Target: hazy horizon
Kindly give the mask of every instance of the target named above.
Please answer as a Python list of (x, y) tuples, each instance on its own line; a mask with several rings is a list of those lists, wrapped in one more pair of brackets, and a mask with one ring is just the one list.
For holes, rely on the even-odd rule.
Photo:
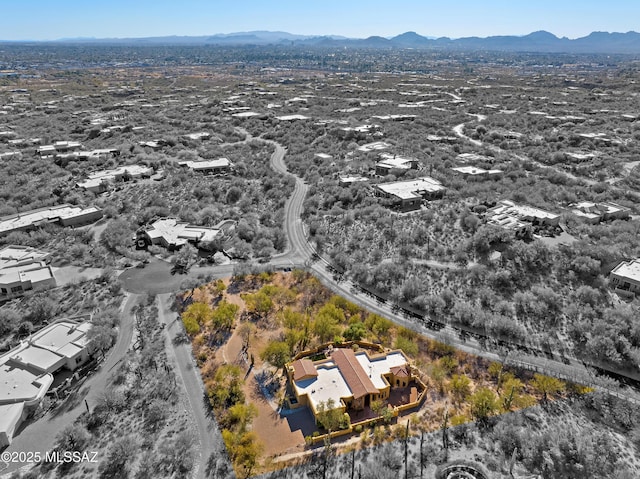
[(542, 0), (533, 4), (523, 4), (502, 0), (491, 0), (481, 3), (470, 0), (452, 2), (415, 0), (391, 3), (377, 0), (342, 2), (331, 0), (316, 4), (286, 0), (273, 3), (250, 0), (244, 2), (184, 0), (179, 3), (169, 0), (117, 0), (93, 2), (78, 0), (7, 0), (3, 6), (6, 21), (0, 39), (8, 41), (49, 41), (67, 38), (133, 38), (175, 36), (201, 36), (251, 31), (279, 31), (302, 35), (336, 35), (354, 38), (365, 38), (373, 35), (391, 37), (411, 30), (423, 36), (458, 38), (476, 36), (514, 35), (520, 36), (544, 29), (559, 37), (577, 38), (586, 36), (595, 31), (623, 32), (639, 30), (636, 19), (640, 17), (640, 2), (634, 4), (625, 0), (610, 0), (604, 9), (601, 1), (585, 0), (580, 2)]

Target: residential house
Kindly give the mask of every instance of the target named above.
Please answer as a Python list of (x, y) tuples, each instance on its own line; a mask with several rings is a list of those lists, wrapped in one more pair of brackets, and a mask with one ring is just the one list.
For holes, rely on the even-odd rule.
[(608, 221), (616, 219), (628, 219), (630, 216), (630, 209), (626, 207), (610, 202), (597, 203), (591, 202), (581, 202), (573, 205), (572, 213), (582, 219), (582, 220), (591, 224), (597, 224), (603, 221)]
[(418, 168), (418, 160), (414, 158), (406, 158), (388, 154), (382, 154), (379, 156), (383, 159), (375, 165), (376, 175), (385, 176), (392, 174), (396, 176), (401, 176), (409, 170)]
[(502, 200), (495, 206), (487, 211), (487, 215), (488, 223), (500, 226), (506, 229), (513, 230), (518, 234), (522, 234), (532, 226), (549, 226), (554, 227), (559, 225), (560, 215), (537, 208), (525, 205), (519, 205), (509, 200)]
[(196, 172), (210, 175), (223, 174), (231, 170), (234, 165), (226, 158), (220, 158), (216, 160), (196, 161), (185, 161), (179, 162), (179, 166), (185, 166)]
[(223, 228), (212, 228), (189, 225), (187, 222), (181, 222), (174, 218), (164, 218), (156, 221), (148, 227), (138, 232), (136, 242), (139, 249), (146, 248), (149, 244), (160, 245), (171, 251), (177, 250), (186, 244), (190, 243), (197, 247), (199, 244), (211, 241), (223, 234)]
[(350, 348), (330, 348), (325, 359), (313, 361), (307, 357), (300, 357), (286, 366), (294, 397), (292, 408), (308, 406), (316, 419), (322, 403), (325, 407), (331, 399), (337, 409), (352, 413), (370, 408), (373, 401), (389, 401), (394, 389), (406, 389), (410, 392), (406, 397), (406, 403), (418, 403), (420, 399), (419, 394), (427, 389), (418, 377), (418, 371), (410, 365), (409, 360), (401, 350), (375, 353), (365, 350), (355, 351)]
[(52, 269), (48, 263), (50, 257), (49, 253), (39, 251), (29, 247), (11, 245), (0, 250), (0, 303), (9, 300), (22, 296), (27, 291), (51, 288), (56, 286), (56, 280)]
[(124, 181), (128, 179), (149, 178), (154, 172), (153, 168), (139, 165), (129, 165), (127, 166), (122, 166), (116, 169), (106, 170), (91, 173), (87, 179), (81, 182), (76, 183), (76, 186), (97, 194), (107, 191), (109, 185), (118, 181)]
[(459, 167), (454, 167), (450, 169), (468, 179), (473, 178), (477, 178), (498, 177), (502, 175), (503, 171), (498, 169), (494, 169), (486, 170), (482, 168), (471, 166), (463, 166)]
[(31, 229), (45, 224), (54, 223), (64, 226), (78, 226), (92, 223), (103, 217), (103, 212), (100, 208), (92, 206), (88, 207), (74, 206), (67, 204), (57, 206), (37, 209), (11, 215), (0, 218), (0, 235), (9, 233), (15, 231), (22, 231)]
[(73, 371), (91, 359), (90, 342), (87, 333), (92, 325), (87, 321), (61, 320), (48, 325), (6, 353), (0, 355), (0, 413), (0, 448), (10, 445), (14, 434), (24, 420), (32, 414), (38, 407), (54, 381), (54, 374), (64, 369)]
[(54, 143), (47, 145), (42, 145), (36, 149), (36, 153), (42, 157), (47, 157), (58, 156), (56, 155), (77, 151), (82, 148), (82, 144), (78, 142), (74, 141), (58, 141)]
[(640, 258), (628, 261), (624, 261), (617, 265), (611, 272), (609, 276), (609, 283), (615, 288), (616, 292), (629, 295), (634, 294), (638, 294), (640, 291)]
[(383, 183), (374, 185), (374, 190), (377, 196), (381, 196), (392, 200), (392, 207), (405, 211), (419, 209), (423, 200), (432, 200), (442, 198), (445, 190), (445, 188), (439, 181), (429, 177), (424, 177), (406, 181)]

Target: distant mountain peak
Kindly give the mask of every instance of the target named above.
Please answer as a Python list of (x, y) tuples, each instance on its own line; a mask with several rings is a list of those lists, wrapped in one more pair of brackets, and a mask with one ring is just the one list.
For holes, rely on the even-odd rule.
[(436, 49), (509, 51), (517, 52), (558, 53), (625, 53), (640, 54), (640, 33), (632, 31), (624, 33), (593, 32), (586, 36), (576, 39), (560, 38), (549, 32), (543, 30), (535, 31), (526, 35), (505, 35), (484, 37), (470, 37), (453, 39), (446, 37), (435, 38), (422, 36), (414, 31), (409, 31), (390, 38), (374, 35), (364, 39), (347, 38), (334, 35), (299, 35), (286, 32), (257, 30), (245, 32), (221, 33), (205, 36), (173, 36), (138, 38), (70, 38), (58, 40), (57, 43), (72, 43), (130, 45), (223, 45), (258, 45), (262, 46), (275, 45), (303, 46), (329, 48), (335, 47), (392, 48)]
[(549, 40), (555, 40), (559, 38), (553, 34), (549, 32), (544, 30), (539, 30), (541, 31), (536, 31), (529, 34), (524, 37), (529, 38), (542, 39)]

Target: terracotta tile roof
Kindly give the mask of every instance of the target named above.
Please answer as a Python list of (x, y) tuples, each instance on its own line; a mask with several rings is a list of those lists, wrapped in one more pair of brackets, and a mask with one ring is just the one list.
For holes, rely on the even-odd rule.
[(391, 368), (390, 371), (395, 377), (411, 377), (411, 375), (409, 369), (406, 365), (402, 365), (400, 366), (396, 366)]
[(294, 372), (294, 382), (308, 377), (317, 377), (318, 373), (312, 361), (308, 359), (303, 358), (295, 361), (292, 365)]
[(339, 369), (353, 395), (355, 400), (368, 394), (376, 394), (380, 392), (375, 386), (357, 359), (352, 349), (337, 349), (332, 353), (331, 357)]

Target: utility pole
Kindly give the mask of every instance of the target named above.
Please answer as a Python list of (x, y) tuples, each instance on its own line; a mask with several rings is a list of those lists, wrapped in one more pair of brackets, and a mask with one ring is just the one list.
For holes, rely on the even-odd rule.
[(420, 445), (420, 479), (423, 479), (424, 470), (425, 466), (424, 453), (423, 449), (424, 445), (424, 437), (425, 433), (423, 429), (421, 432)]
[(355, 448), (353, 448), (351, 454), (351, 470), (350, 479), (354, 479), (355, 467)]
[(404, 451), (405, 473), (405, 479), (408, 479), (409, 464), (408, 463), (408, 449), (409, 433), (409, 429), (410, 423), (411, 422), (407, 421), (405, 434), (404, 443)]
[(448, 423), (449, 417), (448, 408), (446, 408), (444, 414), (444, 416), (442, 426), (442, 439), (443, 447), (448, 454), (449, 441), (448, 438)]

